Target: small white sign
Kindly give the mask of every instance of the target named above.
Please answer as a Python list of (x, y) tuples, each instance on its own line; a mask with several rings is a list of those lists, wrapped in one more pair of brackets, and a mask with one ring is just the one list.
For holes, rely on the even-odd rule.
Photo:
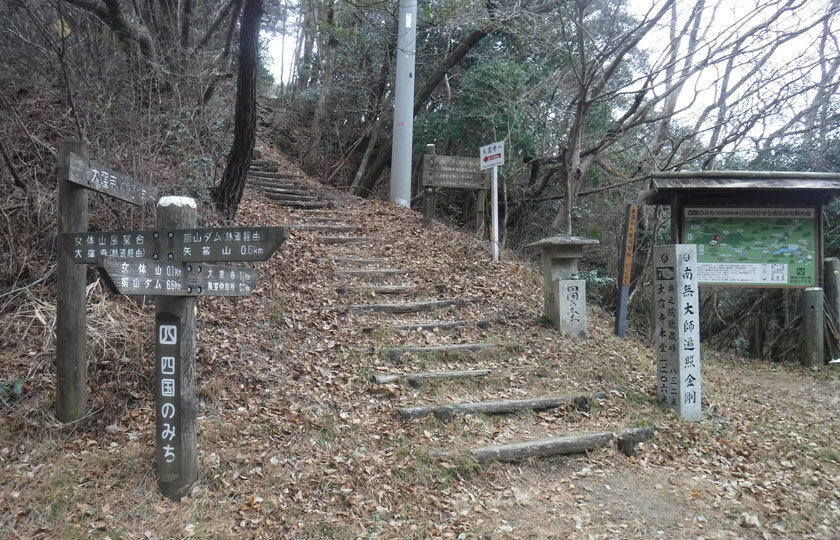
[(480, 147), (480, 170), (485, 170), (496, 166), (500, 166), (504, 164), (504, 140)]

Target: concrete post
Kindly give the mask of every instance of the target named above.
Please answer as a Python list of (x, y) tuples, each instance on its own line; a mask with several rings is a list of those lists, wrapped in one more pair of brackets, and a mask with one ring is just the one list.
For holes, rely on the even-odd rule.
[(417, 0), (400, 0), (397, 46), (397, 55), (395, 85), (395, 97), (393, 127), (391, 171), (390, 200), (399, 205), (409, 207), (411, 196), (411, 170), (413, 131), (416, 31)]

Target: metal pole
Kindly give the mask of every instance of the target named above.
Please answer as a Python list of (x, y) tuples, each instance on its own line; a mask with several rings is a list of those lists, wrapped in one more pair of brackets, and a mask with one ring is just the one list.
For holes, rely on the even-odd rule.
[(498, 166), (494, 166), (492, 171), (491, 194), (491, 215), (492, 237), (492, 255), (494, 263), (499, 261), (499, 243), (498, 220)]
[(416, 22), (417, 4), (416, 0), (400, 0), (400, 7), (398, 31), (394, 113), (391, 170), (390, 200), (399, 205), (409, 207), (411, 196), (411, 171), (413, 124), (415, 51), (416, 47)]

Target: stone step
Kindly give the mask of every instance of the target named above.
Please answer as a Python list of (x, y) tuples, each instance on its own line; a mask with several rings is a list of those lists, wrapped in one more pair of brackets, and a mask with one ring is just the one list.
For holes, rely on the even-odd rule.
[(335, 276), (362, 277), (391, 276), (408, 274), (409, 270), (408, 269), (394, 268), (384, 268), (382, 269), (352, 270), (336, 270), (334, 273)]
[(322, 244), (334, 245), (338, 244), (361, 243), (366, 244), (371, 243), (375, 240), (371, 237), (351, 236), (324, 236), (317, 239)]
[(372, 285), (368, 286), (364, 286), (346, 285), (334, 288), (337, 294), (371, 293), (392, 295), (413, 293), (416, 289), (416, 285), (384, 285), (376, 286)]
[(302, 224), (288, 225), (289, 230), (309, 231), (320, 232), (324, 231), (331, 232), (352, 232), (355, 230), (355, 226), (345, 225), (323, 225)]
[(481, 343), (475, 343), (457, 344), (409, 347), (402, 346), (382, 349), (390, 359), (395, 361), (400, 359), (404, 355), (408, 353), (419, 354), (440, 354), (466, 352), (477, 352), (501, 348), (504, 346), (494, 343), (485, 342)]
[(350, 311), (358, 313), (365, 312), (374, 312), (400, 314), (415, 313), (431, 311), (453, 307), (456, 308), (462, 308), (478, 300), (471, 299), (453, 299), (425, 301), (394, 303), (368, 304), (359, 304), (340, 306)]
[(463, 371), (445, 371), (416, 373), (394, 374), (374, 374), (373, 381), (377, 384), (387, 384), (405, 381), (414, 386), (419, 386), (424, 382), (428, 380), (453, 380), (479, 378), (489, 376), (492, 372), (489, 370), (467, 370)]
[(307, 217), (303, 217), (308, 222), (319, 223), (348, 225), (344, 219), (336, 218)]
[(365, 327), (361, 330), (365, 333), (369, 333), (375, 330), (380, 329), (394, 331), (415, 331), (420, 330), (424, 331), (441, 330), (449, 330), (461, 327), (476, 326), (483, 329), (489, 329), (491, 325), (502, 321), (502, 319), (495, 319), (471, 320), (447, 321), (427, 321), (401, 325), (376, 326)]

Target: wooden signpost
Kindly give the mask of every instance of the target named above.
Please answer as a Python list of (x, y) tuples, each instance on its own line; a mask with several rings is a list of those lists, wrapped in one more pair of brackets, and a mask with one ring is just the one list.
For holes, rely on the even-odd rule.
[[(59, 248), (57, 259), (56, 398), (56, 418), (62, 422), (80, 422), (86, 417), (86, 354), (85, 350), (86, 324), (85, 294), (87, 285), (85, 268), (76, 264), (71, 254)], [(154, 200), (155, 189), (87, 159), (88, 147), (83, 141), (63, 141), (61, 146), (58, 183), (58, 233), (63, 234), (82, 234), (88, 230), (88, 190), (95, 190), (137, 205)]]
[(621, 256), (619, 262), (619, 296), (615, 324), (615, 334), (620, 337), (624, 338), (626, 334), (627, 317), (629, 293), (633, 255), (635, 240), (636, 225), (638, 213), (638, 206), (631, 204), (627, 204), (622, 242)]
[(187, 197), (164, 197), (157, 203), (157, 229), (87, 232), (87, 189), (94, 189), (135, 204), (149, 200), (155, 190), (123, 175), (86, 160), (87, 145), (71, 142), (62, 146), (62, 160), (59, 178), (59, 250), (57, 366), (57, 417), (65, 422), (82, 420), (86, 414), (85, 301), (86, 276), (84, 265), (95, 263), (106, 284), (117, 294), (156, 296), (155, 344), (156, 379), (156, 461), (160, 491), (164, 496), (176, 500), (186, 495), (197, 478), (195, 372), (195, 296), (247, 296), (253, 292), (259, 274), (256, 269), (206, 263), (266, 261), (290, 235), (285, 227), (252, 227), (196, 228), (197, 212), (195, 200)]
[(472, 158), (448, 156), (440, 156), (435, 154), (435, 145), (427, 144), (424, 158), (421, 181), (424, 192), (424, 211), (423, 226), (427, 228), (431, 227), (434, 216), (434, 204), (435, 192), (437, 188), (472, 189), (478, 191), (476, 205), (476, 217), (477, 229), (481, 230), (484, 225), (484, 213), (486, 193), (490, 187), (491, 181), (489, 174), (481, 171), (478, 158)]

